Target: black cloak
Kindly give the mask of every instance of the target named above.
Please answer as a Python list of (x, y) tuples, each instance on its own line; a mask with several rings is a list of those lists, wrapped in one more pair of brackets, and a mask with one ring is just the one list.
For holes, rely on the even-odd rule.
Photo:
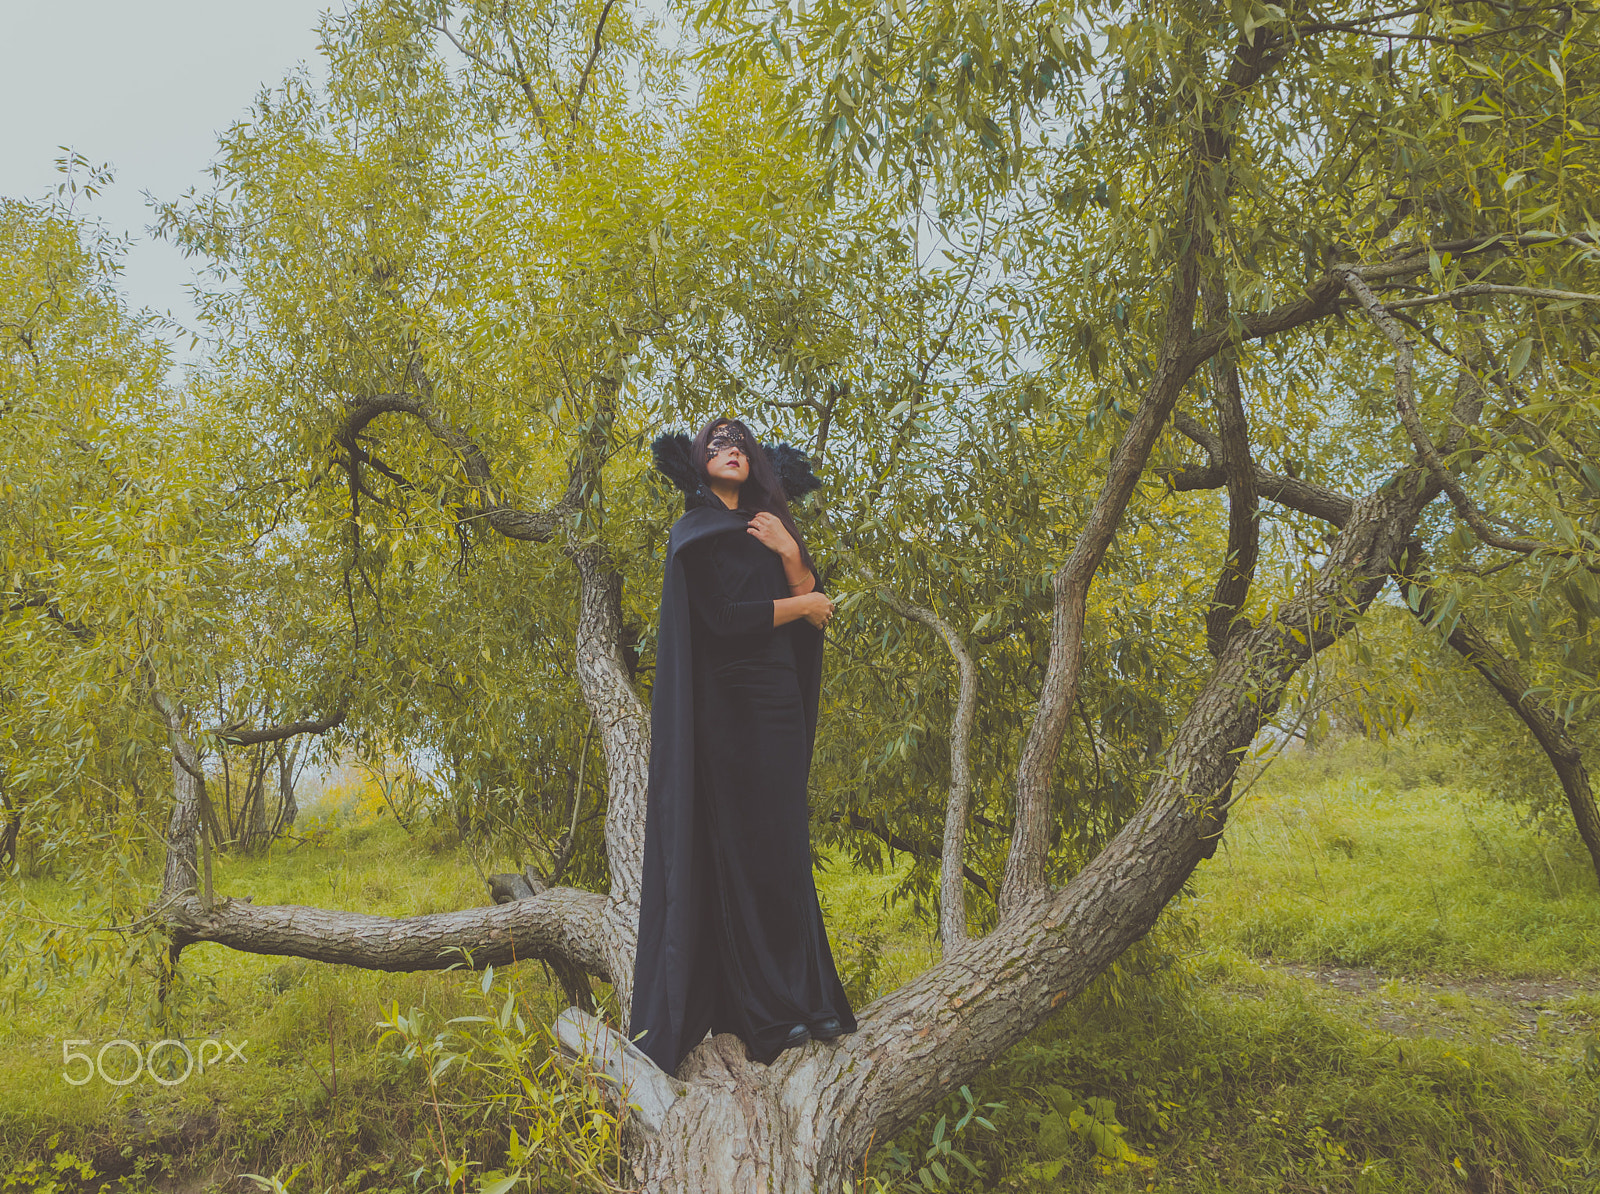
[[(665, 564), (652, 703), (652, 731), (645, 847), (630, 1036), (668, 1074), (709, 1031), (737, 1033), (760, 1062), (774, 1058), (791, 1026), (837, 1016), (847, 1032), (856, 1026), (832, 961), (813, 883), (805, 789), (820, 693), (823, 632), (801, 620), (773, 629), (768, 599), (788, 595), (780, 560), (747, 533), (751, 512), (728, 510), (688, 465), (686, 436), (657, 440), (657, 464), (688, 494), (689, 508), (671, 530)], [(765, 449), (791, 497), (817, 485), (803, 454), (783, 446)], [(712, 610), (726, 582), (734, 599), (715, 608), (737, 610), (729, 625)]]

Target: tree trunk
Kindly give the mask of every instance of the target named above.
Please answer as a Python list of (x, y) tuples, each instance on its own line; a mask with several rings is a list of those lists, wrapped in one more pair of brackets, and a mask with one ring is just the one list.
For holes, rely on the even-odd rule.
[(293, 828), (298, 812), (294, 788), (294, 770), (301, 748), (301, 744), (297, 739), (290, 749), (281, 741), (277, 744), (276, 755), (278, 770), (280, 805), (274, 834), (287, 832)]
[[(916, 979), (859, 1012), (859, 1031), (831, 1044), (812, 1043), (764, 1066), (745, 1061), (742, 1043), (724, 1036), (698, 1045), (677, 1074), (685, 1093), (668, 1109), (659, 1132), (635, 1131), (631, 1156), (644, 1189), (701, 1194), (743, 1194), (751, 1190), (837, 1190), (873, 1141), (889, 1139), (954, 1087), (973, 1078), (1145, 934), (1197, 864), (1216, 849), (1239, 760), (1302, 664), (1345, 632), (1387, 580), (1423, 504), (1435, 494), (1412, 474), (1358, 501), (1317, 577), (1257, 627), (1236, 626), (1205, 688), (1181, 722), (1143, 805), (1103, 851), (1063, 888), (1045, 889), (1009, 910), (993, 933), (969, 942)], [(614, 878), (611, 896), (556, 888), (492, 907), (401, 919), (222, 900), (210, 911), (190, 896), (173, 909), (185, 941), (211, 940), (253, 952), (292, 955), (386, 970), (442, 968), (458, 961), (467, 946), (475, 965), (557, 956), (612, 981), (624, 1009), (631, 966), (648, 733), (642, 703), (619, 684), (626, 670), (605, 643), (619, 612), (615, 574), (600, 554), (579, 554), (583, 602), (579, 661), (607, 752), (615, 810), (606, 832)]]
[(8, 867), (18, 865), (18, 851), (21, 820), (21, 809), (15, 806), (8, 792), (0, 790), (0, 861)]
[(270, 839), (270, 834), (267, 822), (265, 789), (266, 785), (267, 761), (264, 749), (258, 748), (250, 773), (250, 784), (248, 790), (248, 815), (243, 833), (245, 853), (256, 854), (265, 850)]
[(200, 759), (186, 737), (183, 713), (172, 700), (158, 690), (153, 693), (152, 701), (168, 730), (174, 795), (173, 807), (168, 826), (166, 856), (161, 892), (162, 903), (168, 903), (195, 891), (199, 882), (197, 841), (204, 796)]

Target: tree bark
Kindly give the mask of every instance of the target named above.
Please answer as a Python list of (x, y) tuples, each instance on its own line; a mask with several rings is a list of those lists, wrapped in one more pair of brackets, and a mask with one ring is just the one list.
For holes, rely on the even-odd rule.
[[(1235, 352), (1229, 347), (1211, 360), (1213, 406), (1218, 420), (1217, 461), (1223, 473), (1228, 497), (1229, 520), (1227, 546), (1206, 618), (1207, 645), (1213, 657), (1221, 655), (1241, 616), (1253, 579), (1259, 551), (1258, 498), (1246, 416)], [(1205, 315), (1209, 324), (1226, 320), (1229, 306), (1225, 289), (1214, 279), (1206, 286)]]
[(650, 741), (649, 710), (633, 687), (620, 648), (622, 636), (621, 578), (602, 547), (591, 544), (570, 551), (580, 577), (580, 612), (576, 640), (576, 663), (582, 691), (596, 725), (607, 766), (607, 800), (605, 838), (611, 887), (603, 915), (605, 930), (601, 946), (609, 960), (607, 967), (620, 1008), (627, 1009), (632, 1001), (632, 969), (638, 930), (638, 912), (641, 892)]
[(196, 890), (199, 880), (197, 861), (197, 840), (204, 794), (204, 782), (199, 758), (186, 734), (183, 714), (178, 705), (157, 688), (152, 695), (152, 702), (168, 731), (174, 798), (168, 827), (165, 865), (161, 890), (161, 903), (166, 904)]
[(251, 953), (296, 957), (385, 971), (439, 970), (462, 964), (467, 950), (475, 967), (554, 957), (566, 958), (608, 981), (614, 976), (613, 956), (598, 945), (603, 936), (606, 896), (573, 888), (553, 888), (529, 898), (497, 905), (429, 915), (396, 918), (290, 905), (257, 905), (241, 899), (221, 899), (209, 910), (194, 896), (175, 898), (167, 912), (179, 945), (213, 942)]
[(265, 850), (270, 839), (267, 817), (265, 788), (268, 762), (264, 751), (258, 750), (250, 771), (250, 783), (248, 789), (249, 811), (243, 836), (245, 853), (255, 854)]

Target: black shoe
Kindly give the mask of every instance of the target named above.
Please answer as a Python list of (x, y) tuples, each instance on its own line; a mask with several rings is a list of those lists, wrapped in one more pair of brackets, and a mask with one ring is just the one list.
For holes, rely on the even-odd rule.
[(797, 1024), (792, 1027), (780, 1046), (780, 1052), (785, 1050), (803, 1045), (812, 1039), (812, 1033), (805, 1024)]
[(809, 1033), (812, 1039), (823, 1041), (832, 1040), (844, 1034), (844, 1030), (840, 1019), (835, 1016), (829, 1016), (810, 1026)]

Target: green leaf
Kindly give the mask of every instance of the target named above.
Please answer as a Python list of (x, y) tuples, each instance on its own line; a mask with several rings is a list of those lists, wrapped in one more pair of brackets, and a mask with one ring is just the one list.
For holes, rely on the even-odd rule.
[(1533, 348), (1533, 340), (1529, 337), (1524, 337), (1517, 342), (1511, 354), (1508, 366), (1508, 373), (1510, 377), (1515, 378), (1520, 375), (1529, 362)]

